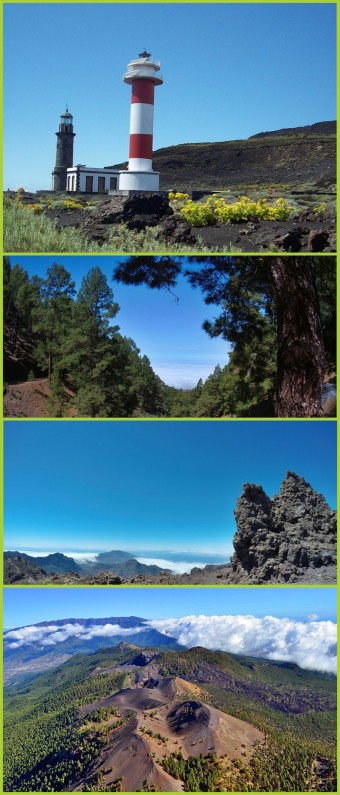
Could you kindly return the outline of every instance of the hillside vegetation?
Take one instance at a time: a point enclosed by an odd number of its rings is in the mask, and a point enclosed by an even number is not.
[[[334,676],[305,671],[292,664],[274,662],[196,648],[187,651],[165,652],[149,649],[142,655],[123,642],[119,647],[84,656],[78,654],[52,672],[44,673],[8,687],[5,694],[5,791],[174,791],[330,791],[335,790],[335,770],[334,766],[336,685]],[[137,752],[134,766],[129,760]]]

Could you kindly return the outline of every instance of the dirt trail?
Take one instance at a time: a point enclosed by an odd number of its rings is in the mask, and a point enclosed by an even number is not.
[[[6,384],[4,391],[3,404],[4,402],[4,416],[9,417],[48,417],[47,402],[51,395],[48,378],[42,378],[31,381],[25,381],[12,384]],[[75,395],[68,389],[64,388],[65,396],[66,400],[71,398]],[[76,416],[76,411],[70,408],[68,412],[68,416]]]

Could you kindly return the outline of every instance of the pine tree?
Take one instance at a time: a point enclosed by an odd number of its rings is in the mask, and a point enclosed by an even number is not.
[[[38,361],[42,367],[47,367],[49,381],[55,368],[56,380],[59,380],[56,372],[60,370],[60,361],[63,349],[63,342],[68,333],[70,317],[72,310],[72,298],[75,293],[74,286],[70,273],[61,265],[54,263],[47,270],[47,276],[40,284],[40,300],[33,313],[33,330],[37,335],[39,341],[36,350],[36,354]]]
[[[62,362],[74,381],[76,389],[75,402],[80,416],[111,416],[112,396],[117,374],[117,360],[119,356],[119,346],[115,337],[119,327],[110,325],[110,321],[116,316],[120,306],[113,300],[113,292],[108,286],[106,277],[98,267],[93,267],[83,279],[74,307],[63,352]]]

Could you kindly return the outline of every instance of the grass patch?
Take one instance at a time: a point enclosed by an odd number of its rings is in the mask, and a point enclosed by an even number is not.
[[[212,251],[211,247],[204,246],[199,240],[195,246],[186,246],[170,243],[161,236],[157,227],[150,227],[142,231],[129,230],[125,225],[117,225],[112,227],[108,241],[102,244],[86,239],[80,229],[74,227],[56,228],[56,220],[51,220],[43,214],[34,214],[32,210],[12,200],[6,199],[4,205],[4,252],[84,252],[88,253],[121,252],[146,252],[151,253],[168,251],[175,252],[205,252]],[[222,250],[227,252],[240,250],[228,246]]]

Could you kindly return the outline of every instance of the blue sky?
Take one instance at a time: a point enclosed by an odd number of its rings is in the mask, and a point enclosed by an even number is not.
[[[192,288],[184,278],[180,278],[174,292],[179,299],[177,303],[172,295],[164,290],[152,290],[146,287],[120,284],[111,280],[114,266],[124,257],[77,257],[15,256],[10,258],[12,266],[17,263],[27,270],[30,276],[34,274],[45,277],[47,268],[56,260],[70,272],[78,288],[84,275],[93,267],[98,265],[108,278],[108,282],[120,307],[114,323],[119,325],[122,334],[133,339],[141,351],[141,355],[147,355],[156,373],[168,384],[184,388],[195,386],[200,378],[206,379],[218,363],[223,367],[228,361],[229,344],[221,338],[211,338],[202,328],[203,321],[218,315],[218,309],[205,304],[200,290]]]
[[[335,507],[335,422],[301,421],[181,421],[50,421],[5,422],[5,548],[76,550],[123,549],[134,552],[154,550],[230,554],[235,529],[233,508],[245,482],[260,483],[269,496],[277,493],[288,468],[301,475]]]
[[[204,3],[200,4],[172,3],[135,4],[11,3],[4,6],[4,59],[5,99],[4,122],[5,156],[4,186],[14,188],[22,186],[28,189],[49,188],[55,160],[56,131],[67,101],[74,117],[75,141],[75,162],[98,168],[127,160],[129,127],[129,88],[121,80],[127,64],[145,46],[161,63],[165,83],[156,90],[154,149],[189,142],[242,139],[262,131],[335,119],[335,4],[321,3]]]
[[[336,589],[302,588],[297,589],[281,588],[262,588],[257,586],[250,588],[160,588],[125,588],[121,589],[79,588],[63,588],[25,589],[24,595],[22,589],[4,588],[4,624],[5,628],[66,618],[88,618],[128,616],[132,615],[148,619],[159,618],[179,617],[191,615],[227,615],[249,614],[259,617],[267,615],[304,619],[313,614],[317,614],[320,619],[335,620],[336,606]]]

